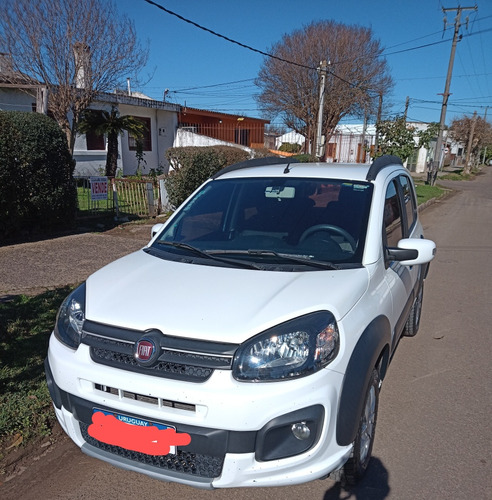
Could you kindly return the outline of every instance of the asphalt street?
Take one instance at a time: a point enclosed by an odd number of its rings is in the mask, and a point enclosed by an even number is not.
[[[347,491],[329,480],[317,480],[299,486],[265,489],[240,489],[205,491],[177,484],[160,482],[139,474],[126,472],[86,456],[66,438],[42,450],[13,477],[0,486],[0,496],[3,500],[86,499],[176,499],[289,499],[332,500],[395,499],[399,500],[438,499],[492,499],[492,331],[491,285],[492,227],[492,167],[471,182],[448,183],[459,192],[431,206],[420,214],[427,236],[437,243],[438,253],[431,267],[425,288],[422,324],[416,338],[403,338],[399,345],[382,388],[376,437],[372,460],[366,478],[356,487]],[[17,292],[3,285],[7,250],[0,247],[0,294]],[[114,238],[103,244],[106,259],[107,247],[115,247],[115,236],[93,235],[89,247],[106,238]],[[32,252],[29,261],[34,274],[41,273]],[[55,264],[58,257],[48,242],[45,250]],[[127,245],[137,248],[145,243],[136,239]],[[73,267],[77,270],[77,261],[73,258]],[[27,250],[17,246],[16,251]]]

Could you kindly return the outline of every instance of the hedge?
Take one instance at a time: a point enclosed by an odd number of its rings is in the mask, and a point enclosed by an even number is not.
[[[66,137],[56,122],[47,116],[36,113],[0,111],[0,241],[20,234],[43,233],[66,228],[74,224],[77,200],[73,177],[74,163],[68,150]]]
[[[167,150],[166,156],[173,169],[165,179],[165,186],[170,204],[175,208],[179,206],[186,198],[206,180],[224,167],[249,159],[250,156],[248,152],[241,149],[230,146],[221,146],[195,147],[185,147],[171,148]]]

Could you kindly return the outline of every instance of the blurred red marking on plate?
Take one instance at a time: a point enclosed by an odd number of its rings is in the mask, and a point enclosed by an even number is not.
[[[177,433],[173,428],[159,429],[155,425],[145,426],[132,425],[121,421],[112,415],[106,415],[99,411],[92,414],[92,423],[88,429],[89,435],[97,440],[110,445],[118,446],[122,448],[150,455],[166,455],[170,452],[170,448],[176,446],[185,446],[191,443],[191,438],[189,434],[185,433]]]

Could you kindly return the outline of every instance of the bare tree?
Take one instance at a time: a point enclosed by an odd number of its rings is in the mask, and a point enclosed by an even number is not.
[[[480,117],[472,117],[464,115],[460,118],[454,119],[450,126],[449,135],[452,139],[465,145],[467,149],[467,160],[472,156],[479,160],[479,153],[482,148],[492,144],[492,127],[487,121]],[[470,173],[471,167],[468,160],[465,165],[464,172],[466,174]]]
[[[143,47],[137,39],[133,22],[126,17],[117,14],[114,3],[110,0],[3,0],[3,6],[0,12],[0,51],[10,54],[14,71],[24,74],[31,82],[33,78],[49,89],[49,109],[66,134],[69,147],[73,151],[77,124],[80,116],[98,93],[112,91],[128,77],[136,77],[137,72],[147,63],[148,47]]]
[[[314,136],[318,114],[319,100],[319,78],[317,70],[321,61],[328,61],[323,118],[323,131],[327,141],[342,118],[347,115],[362,116],[374,113],[379,95],[385,95],[393,86],[379,41],[374,39],[371,29],[357,26],[350,26],[330,21],[319,21],[285,36],[271,48],[270,52],[274,57],[265,59],[256,81],[261,90],[257,100],[267,116],[273,117],[280,112],[286,126],[309,138]]]

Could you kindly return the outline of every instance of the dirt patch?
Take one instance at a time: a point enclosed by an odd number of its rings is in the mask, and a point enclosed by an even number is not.
[[[0,448],[5,455],[0,462],[0,486],[6,485],[10,481],[20,475],[35,462],[44,457],[53,450],[55,444],[65,441],[71,442],[62,429],[58,422],[56,422],[49,437],[41,437],[24,446],[22,444],[8,450],[15,438],[9,437],[3,439],[0,443]]]

